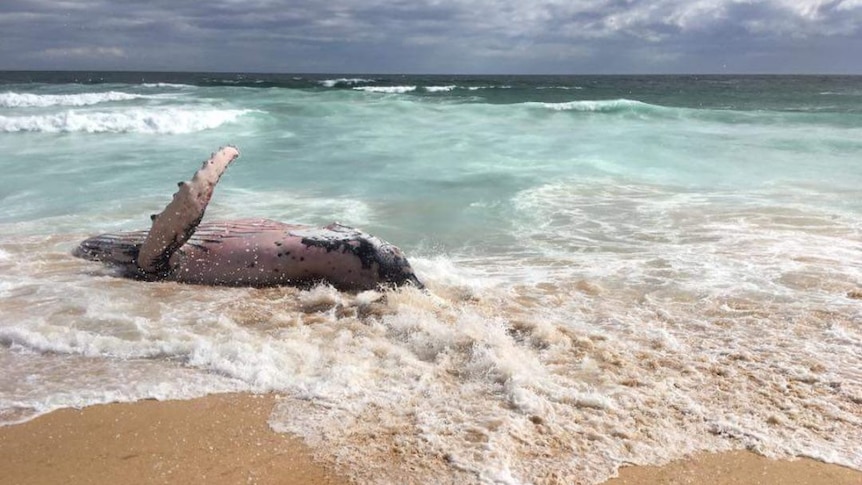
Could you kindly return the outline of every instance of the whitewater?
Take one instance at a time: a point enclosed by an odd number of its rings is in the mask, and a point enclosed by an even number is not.
[[[221,392],[275,392],[281,397],[268,422],[274,430],[301,436],[321,456],[363,483],[582,483],[600,483],[626,464],[661,464],[694,452],[746,449],[771,457],[809,457],[862,470],[862,172],[862,77],[590,77],[298,75],[127,73],[0,73],[0,324],[0,425],[16,424],[56,409],[146,399],[185,399]],[[399,245],[427,287],[348,293],[323,284],[310,288],[227,288],[133,281],[70,255],[77,242],[97,233],[143,229],[210,152],[227,143],[238,145],[243,156],[224,174],[205,220],[254,217],[321,225],[338,220]]]

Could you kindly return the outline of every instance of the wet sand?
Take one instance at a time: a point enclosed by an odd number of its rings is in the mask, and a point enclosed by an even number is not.
[[[760,455],[744,451],[721,453],[703,453],[659,467],[645,466],[624,467],[620,469],[618,478],[607,481],[604,485],[680,485],[685,484],[738,485],[862,485],[862,472],[809,459],[783,460],[771,460]]]
[[[89,484],[184,483],[231,484],[246,483],[295,485],[306,484],[337,485],[348,481],[313,460],[308,450],[299,439],[271,431],[266,421],[276,401],[273,395],[224,394],[186,401],[149,401],[92,406],[81,410],[67,409],[56,411],[19,425],[0,428],[0,484]]]
[[[20,425],[0,427],[0,479],[3,484],[82,484],[189,483],[232,484],[236,483],[337,485],[350,483],[346,476],[314,460],[308,448],[297,438],[272,432],[266,422],[276,398],[270,395],[225,394],[185,401],[152,401],[94,406],[79,410],[69,409],[57,411]],[[661,467],[626,467],[620,470],[620,477],[606,482],[610,485],[683,484],[772,484],[845,485],[862,483],[862,472],[811,460],[773,461],[746,451],[714,454],[702,454]]]

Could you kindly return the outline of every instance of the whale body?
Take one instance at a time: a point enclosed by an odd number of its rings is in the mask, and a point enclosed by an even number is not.
[[[309,285],[324,281],[339,289],[358,290],[371,289],[384,285],[424,287],[400,249],[382,239],[336,222],[321,228],[262,219],[250,219],[208,222],[201,222],[215,186],[224,170],[239,156],[238,149],[230,146],[221,149],[212,155],[190,181],[180,183],[178,192],[162,213],[154,216],[150,230],[103,234],[84,240],[72,253],[78,257],[107,264],[117,268],[123,276],[147,280],[165,280],[196,284],[242,286]]]

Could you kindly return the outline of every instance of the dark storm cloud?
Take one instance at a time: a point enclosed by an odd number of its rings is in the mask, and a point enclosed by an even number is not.
[[[657,0],[609,0],[587,1],[559,0],[418,0],[414,1],[354,0],[211,0],[207,2],[178,2],[174,0],[84,0],[80,1],[4,0],[0,5],[0,69],[96,69],[367,72],[372,71],[435,72],[862,72],[858,52],[862,52],[862,0]]]

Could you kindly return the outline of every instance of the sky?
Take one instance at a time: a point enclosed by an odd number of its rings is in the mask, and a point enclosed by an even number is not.
[[[566,74],[693,73],[862,74],[862,0],[338,0],[1,0],[0,5],[0,70],[113,70],[337,73],[533,74]]]

